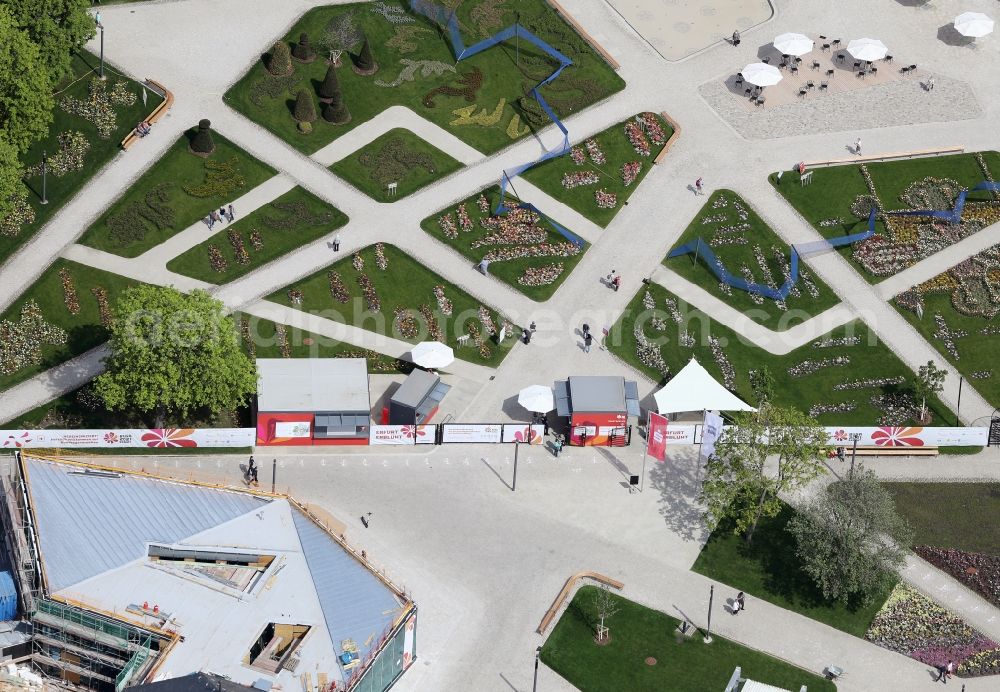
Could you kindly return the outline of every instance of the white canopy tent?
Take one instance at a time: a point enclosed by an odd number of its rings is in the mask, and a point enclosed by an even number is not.
[[[662,414],[690,411],[716,410],[723,411],[757,411],[755,408],[744,402],[718,382],[693,358],[690,362],[683,368],[661,389],[654,394],[658,412]]]

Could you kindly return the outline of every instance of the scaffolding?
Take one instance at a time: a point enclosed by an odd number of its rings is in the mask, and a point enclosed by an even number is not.
[[[160,650],[170,641],[166,637],[118,619],[48,598],[44,582],[38,538],[34,524],[30,493],[25,482],[22,455],[17,451],[12,472],[8,478],[0,478],[0,524],[16,582],[21,613],[32,625],[31,664],[36,670],[61,686],[79,690],[96,690],[100,692],[120,692],[130,685],[141,681],[156,663]]]

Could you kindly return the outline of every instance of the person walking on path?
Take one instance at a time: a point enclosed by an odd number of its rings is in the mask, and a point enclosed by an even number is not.
[[[477,266],[477,269],[484,275],[488,275],[488,270],[490,262],[487,258],[483,258]]]
[[[734,47],[738,47],[740,45],[741,39],[739,31],[735,30],[732,35],[732,43]]]
[[[340,237],[338,233],[333,239],[332,244],[332,248],[334,252],[338,252],[340,247]]]
[[[954,664],[952,660],[948,660],[948,664],[939,668],[939,674],[934,682],[941,681],[946,685],[948,678],[952,676],[954,671]]]
[[[211,213],[211,216],[214,222],[219,222],[220,224],[222,220],[220,215],[218,211],[213,210]]]
[[[745,610],[745,593],[741,591],[737,593],[736,602],[739,606],[739,610]]]
[[[695,187],[696,195],[704,195],[703,186],[703,178],[699,177],[695,182]]]
[[[234,208],[232,204],[229,204],[227,209],[230,222],[234,221]]]
[[[861,156],[862,152],[861,145],[861,139],[860,137],[856,139],[854,146],[855,151],[856,155]]]
[[[584,352],[589,354],[591,348],[593,337],[588,331],[584,336]]]
[[[926,89],[928,92],[933,91],[934,87],[934,80],[933,76],[929,76],[926,83]]]
[[[254,457],[250,456],[248,463],[246,475],[248,483],[257,483],[257,477],[258,469]]]
[[[555,458],[558,458],[562,450],[563,446],[563,440],[561,435],[555,434],[553,442],[553,454]]]
[[[228,223],[232,221],[232,220],[228,215],[227,211],[225,207],[220,207],[219,211],[219,215]]]

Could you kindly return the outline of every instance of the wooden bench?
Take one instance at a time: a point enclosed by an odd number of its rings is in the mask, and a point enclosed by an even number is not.
[[[661,115],[666,122],[673,128],[673,132],[661,151],[655,158],[653,164],[660,164],[681,134],[681,126],[664,110]]]
[[[820,161],[808,161],[804,162],[806,169],[812,168],[847,164],[909,159],[963,153],[966,148],[962,146],[949,147],[883,154],[867,156],[856,156]]]
[[[552,605],[543,617],[538,628],[535,631],[539,634],[543,634],[554,619],[565,599],[570,595],[577,581],[585,578],[590,579],[607,586],[619,590],[623,589],[624,583],[596,572],[588,571],[573,574],[566,582],[564,586],[557,596]]]
[[[146,86],[163,97],[163,100],[144,120],[152,126],[163,117],[173,104],[174,98],[172,93],[156,81],[147,78],[145,81]],[[134,127],[127,136],[122,140],[121,145],[122,149],[127,151],[140,137]]]
[[[859,445],[856,449],[856,456],[937,456],[939,453],[938,447],[926,446],[928,447],[894,447],[872,446],[863,446]],[[848,445],[844,445],[845,460],[849,460],[852,454],[852,448]],[[836,458],[836,448],[832,448],[829,452],[835,460]]]

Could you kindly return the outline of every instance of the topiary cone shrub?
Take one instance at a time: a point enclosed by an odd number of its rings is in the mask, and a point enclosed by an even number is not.
[[[336,68],[330,64],[323,81],[318,88],[318,92],[321,102],[328,103],[334,100],[342,100],[340,83],[336,73]]]
[[[370,44],[369,39],[365,37],[361,50],[354,63],[353,68],[356,73],[362,75],[373,75],[378,71],[379,67],[373,56]]]
[[[334,124],[347,124],[352,118],[352,117],[346,105],[341,98],[338,100],[327,104],[323,107],[322,114],[323,119]]]
[[[307,33],[304,32],[300,34],[299,41],[292,49],[292,55],[297,61],[305,63],[312,63],[316,58],[316,53],[311,47]]]
[[[272,75],[279,76],[285,76],[289,74],[293,71],[293,66],[291,60],[290,51],[287,43],[282,40],[275,43],[270,53],[267,66],[268,70]]]
[[[214,152],[215,147],[210,128],[211,124],[209,119],[203,119],[199,121],[197,130],[189,145],[191,151],[202,156],[206,156]]]
[[[296,121],[301,122],[312,122],[316,120],[317,116],[315,106],[312,95],[304,89],[300,89],[297,94],[293,114]]]

